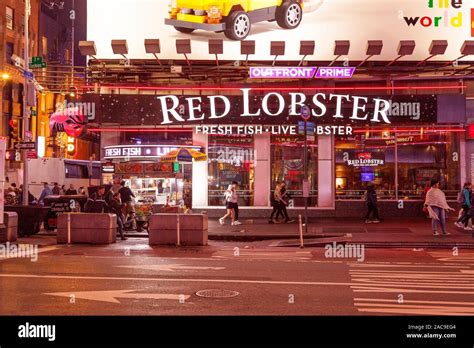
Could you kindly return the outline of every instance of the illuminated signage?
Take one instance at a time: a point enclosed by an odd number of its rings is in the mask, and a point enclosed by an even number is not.
[[[353,154],[349,152],[345,152],[343,155],[344,160],[348,166],[357,167],[371,167],[384,166],[385,162],[384,152],[360,152]]]
[[[310,79],[314,77],[316,72],[317,68],[313,67],[250,67],[249,74],[250,78],[261,78],[270,79],[274,78],[279,79],[292,79],[296,78],[305,79]]]
[[[145,158],[159,158],[179,148],[178,146],[160,145],[139,145],[133,146],[121,145],[116,146],[104,147],[104,159],[122,159]],[[188,148],[192,148],[198,150],[202,148],[195,146],[185,146]]]
[[[451,95],[442,96],[432,95],[372,95],[358,96],[352,92],[320,93],[316,91],[296,92],[289,91],[281,92],[262,92],[244,88],[236,95],[210,95],[206,96],[188,95],[101,95],[93,94],[85,95],[84,99],[96,102],[98,106],[97,123],[119,123],[123,125],[141,125],[145,126],[176,125],[187,127],[204,125],[208,126],[247,125],[296,125],[301,119],[301,107],[306,104],[310,109],[310,117],[308,121],[319,125],[342,126],[375,125],[382,126],[388,123],[395,125],[437,123],[440,108],[449,110],[452,115],[465,113],[465,109],[457,111],[449,105],[461,105],[460,100],[465,96]],[[230,132],[223,129],[224,134]]]
[[[250,67],[249,74],[249,78],[274,79],[301,79],[324,78],[341,79],[352,78],[356,68],[352,67],[318,67],[320,68],[312,67]]]
[[[353,75],[356,69],[355,67],[319,67],[315,75],[315,78],[352,78]]]
[[[390,124],[388,113],[391,106],[390,101],[381,98],[373,97],[352,96],[347,94],[319,93],[308,95],[301,93],[289,93],[289,99],[277,92],[271,92],[264,95],[261,100],[250,95],[251,88],[242,88],[240,116],[244,123],[253,118],[264,116],[270,118],[285,115],[292,117],[301,117],[301,108],[305,105],[310,107],[313,119],[329,118],[336,119],[346,119],[347,122],[364,121],[378,124],[382,123]],[[232,107],[229,97],[221,95],[203,97],[199,96],[184,97],[187,108],[187,115],[180,112],[183,107],[178,96],[170,95],[155,97],[161,102],[161,125],[181,124],[196,121],[218,120],[225,119],[231,112]],[[203,112],[202,107],[203,103],[210,105],[208,113]],[[344,115],[343,108],[349,107],[352,111]],[[330,103],[335,103],[335,111],[328,107]],[[374,107],[369,111],[369,105]]]
[[[105,174],[114,174],[115,172],[115,164],[113,163],[103,163],[102,166],[102,173]]]

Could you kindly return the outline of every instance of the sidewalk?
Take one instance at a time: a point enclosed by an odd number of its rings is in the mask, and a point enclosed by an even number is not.
[[[375,247],[465,247],[474,248],[474,239],[472,231],[464,231],[454,226],[454,218],[447,221],[447,231],[452,234],[448,236],[433,236],[431,229],[431,220],[426,218],[414,219],[387,219],[378,224],[365,224],[362,220],[346,219],[311,219],[308,225],[308,233],[304,234],[305,246],[322,246],[335,241],[339,243],[362,243],[368,246]],[[209,239],[214,240],[245,241],[270,240],[288,240],[274,244],[278,246],[292,246],[299,245],[299,226],[297,221],[291,224],[269,224],[267,220],[259,219],[240,220],[243,224],[239,226],[221,225],[215,218],[209,221]]]

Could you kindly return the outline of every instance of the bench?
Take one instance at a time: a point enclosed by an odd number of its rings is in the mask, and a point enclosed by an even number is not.
[[[0,243],[11,242],[15,242],[17,241],[18,233],[18,214],[14,212],[4,212],[4,223],[2,227],[0,229]]]
[[[191,246],[205,246],[208,242],[208,218],[206,214],[177,214],[168,213],[164,214],[154,214],[150,217],[149,224],[149,245],[177,245],[177,232],[178,218],[179,216],[180,234],[180,245]]]
[[[70,217],[70,243],[75,244],[111,244],[116,242],[117,224],[117,218],[115,214],[95,213],[62,213],[58,215],[57,240],[57,244],[64,244],[68,243],[68,217]]]

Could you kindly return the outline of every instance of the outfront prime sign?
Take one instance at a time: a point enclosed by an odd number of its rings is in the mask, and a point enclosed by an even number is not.
[[[312,67],[250,67],[249,72],[249,78],[272,79],[310,79],[314,78],[337,79],[341,79],[352,78],[356,68],[352,67],[318,67],[320,68]]]
[[[426,123],[437,123],[437,97],[433,95],[417,96],[404,95],[394,96],[364,96],[339,93],[324,93],[315,91],[311,93],[290,92],[286,93],[272,92],[257,95],[249,88],[242,88],[239,95],[226,96],[222,95],[191,96],[163,95],[159,96],[147,95],[86,95],[85,98],[95,100],[97,107],[97,122],[102,123],[128,125],[175,126],[222,125],[268,125],[297,124],[301,119],[301,109],[304,104],[310,108],[310,116],[308,121],[323,125],[350,125],[354,126]]]

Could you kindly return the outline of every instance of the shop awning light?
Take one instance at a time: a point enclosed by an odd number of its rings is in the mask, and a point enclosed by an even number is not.
[[[347,55],[349,54],[350,46],[350,41],[348,40],[336,40],[335,42],[334,51],[335,59],[328,65],[331,66],[342,56]]]
[[[433,40],[430,46],[429,51],[430,56],[429,56],[425,59],[424,60],[419,62],[416,66],[419,66],[423,64],[432,58],[439,55],[444,55],[448,46],[448,41],[446,40]]]
[[[112,40],[111,43],[112,49],[114,54],[120,55],[126,59],[129,59],[125,56],[128,54],[128,45],[126,40]]]
[[[383,41],[381,40],[369,40],[367,44],[367,48],[366,52],[367,58],[361,62],[358,66],[359,67],[360,67],[364,64],[371,58],[374,56],[379,55],[381,54],[383,47]]]
[[[155,58],[159,64],[161,67],[162,65],[162,64],[158,56],[161,52],[160,40],[158,39],[145,39],[144,43],[146,52],[148,54],[152,54]]]
[[[300,41],[300,49],[299,53],[302,57],[303,56],[298,66],[301,66],[303,63],[306,57],[310,55],[313,55],[315,50],[315,41]]]
[[[94,41],[79,41],[79,47],[80,53],[84,56],[89,56],[94,58],[95,59],[96,54],[97,56],[97,51],[96,46]]]
[[[270,55],[274,56],[274,58],[272,66],[274,66],[276,61],[278,57],[285,54],[285,41],[271,41],[270,50]]]
[[[191,64],[189,60],[187,55],[190,54],[191,54],[192,50],[191,49],[191,40],[189,39],[177,39],[176,42],[176,50],[178,54],[183,54],[188,65],[189,66],[191,66]]]
[[[215,58],[217,66],[219,67],[219,61],[218,56],[219,54],[223,54],[223,40],[221,39],[210,39],[208,43],[209,49],[209,54],[211,54],[215,55]]]
[[[246,63],[247,65],[249,55],[253,55],[255,54],[255,50],[256,44],[254,40],[243,40],[245,41],[241,41],[241,54],[246,56]]]
[[[390,66],[396,62],[403,57],[413,54],[416,44],[417,43],[413,40],[403,40],[399,42],[398,49],[397,48],[398,57],[391,61],[387,66]]]

